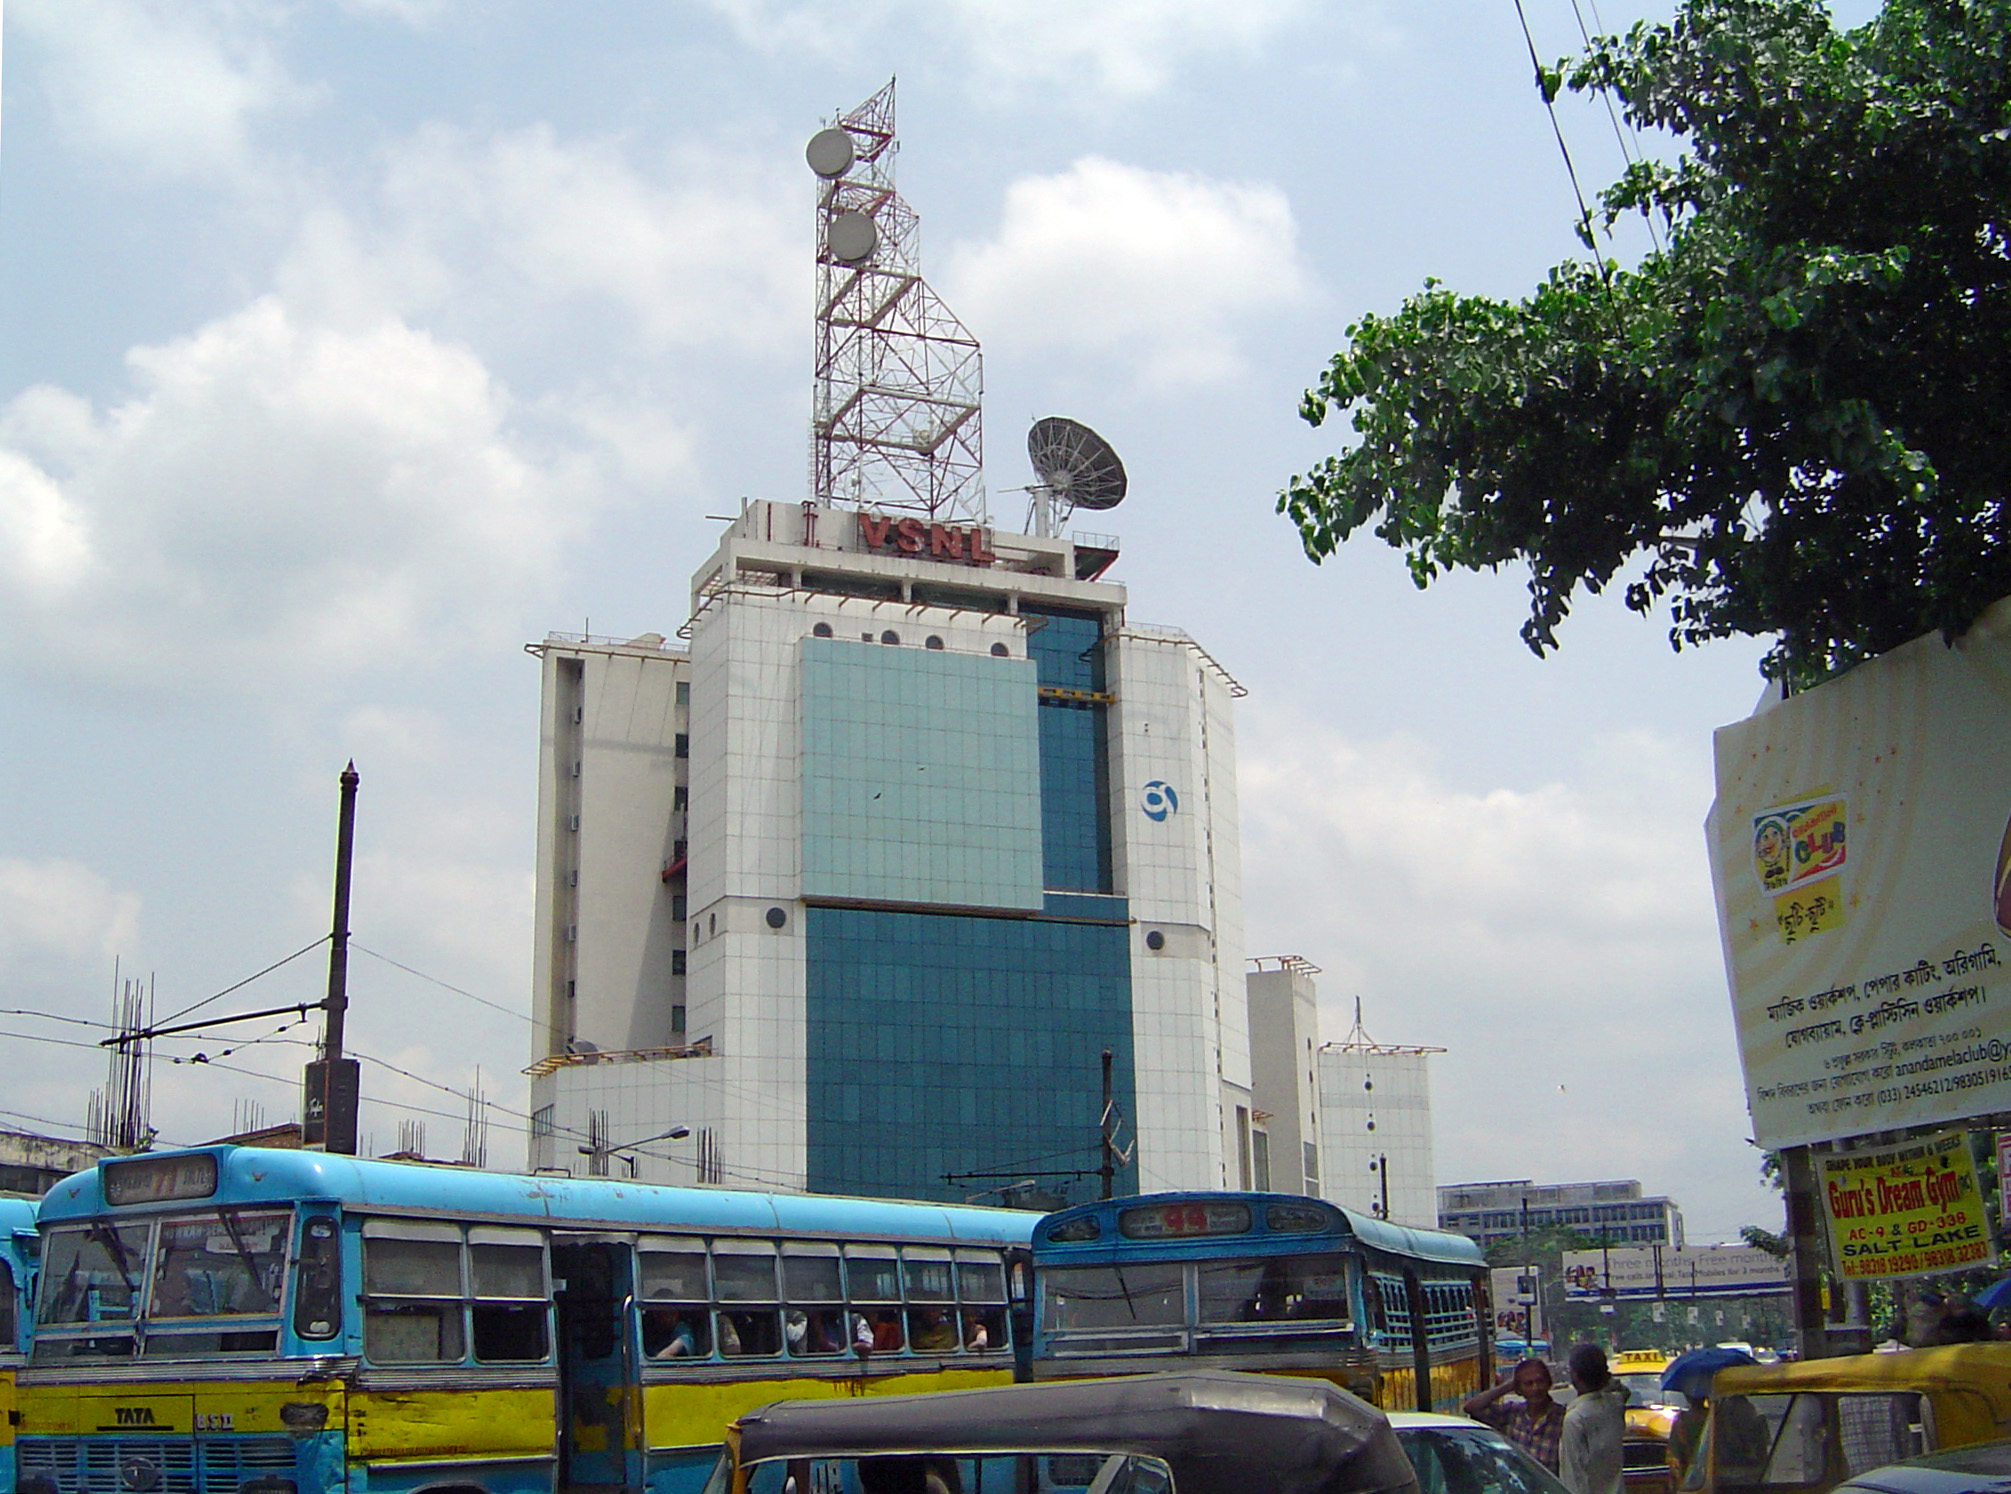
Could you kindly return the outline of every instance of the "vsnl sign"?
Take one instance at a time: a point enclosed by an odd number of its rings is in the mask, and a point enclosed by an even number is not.
[[[967,528],[924,522],[915,518],[895,519],[862,511],[858,513],[859,538],[867,549],[955,562],[976,566],[988,566],[996,562],[996,556],[989,547],[989,533],[984,527],[974,525]]]

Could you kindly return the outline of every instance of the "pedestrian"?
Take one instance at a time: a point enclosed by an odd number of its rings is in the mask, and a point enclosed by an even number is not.
[[[1561,1481],[1575,1494],[1624,1494],[1623,1451],[1627,1390],[1610,1374],[1604,1352],[1593,1343],[1574,1346],[1567,1363],[1576,1397],[1564,1415],[1558,1470]]]
[[[1554,1474],[1559,1470],[1559,1445],[1563,1434],[1564,1409],[1550,1398],[1553,1379],[1547,1362],[1529,1357],[1516,1365],[1510,1378],[1468,1399],[1462,1406],[1463,1414],[1492,1427]],[[1499,1404],[1511,1394],[1521,1399],[1514,1405]]]

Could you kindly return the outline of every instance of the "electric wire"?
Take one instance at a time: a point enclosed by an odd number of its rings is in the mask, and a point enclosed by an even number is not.
[[[1579,210],[1580,219],[1585,245],[1598,263],[1602,280],[1606,281],[1610,291],[1610,278],[1604,257],[1598,254],[1592,218],[1570,154],[1550,90],[1546,83],[1541,62],[1536,49],[1522,0],[1513,0],[1517,13],[1540,95],[1543,99]]]
[[[497,1003],[368,948],[352,940],[349,948],[483,1006],[534,1025],[536,1020],[526,1013]]]
[[[1629,126],[1624,127],[1610,91],[1601,88],[1600,93],[1623,159],[1630,167],[1647,156],[1638,133]],[[1589,51],[1592,45],[1593,31],[1587,27],[1579,0],[1571,0],[1572,9],[1584,44]],[[1642,216],[1651,240],[1659,254],[1664,248],[1651,214],[1644,205]],[[1605,30],[1603,21],[1599,16],[1595,0],[1585,0],[1592,12],[1594,25],[1602,35]],[[1627,136],[1632,133],[1634,147],[1630,150]]]
[[[323,935],[304,947],[224,989],[191,1005],[158,1020],[154,1025],[164,1025],[203,1007],[279,969],[312,951],[328,941],[330,935]]]

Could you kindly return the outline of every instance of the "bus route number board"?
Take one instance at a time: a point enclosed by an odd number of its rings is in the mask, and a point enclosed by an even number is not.
[[[217,1189],[217,1164],[214,1155],[200,1154],[104,1162],[105,1196],[108,1205],[121,1206],[213,1197]]]
[[[1127,1238],[1145,1240],[1168,1239],[1246,1233],[1253,1227],[1249,1207],[1241,1203],[1197,1202],[1136,1207],[1122,1211],[1119,1217],[1120,1232]]]

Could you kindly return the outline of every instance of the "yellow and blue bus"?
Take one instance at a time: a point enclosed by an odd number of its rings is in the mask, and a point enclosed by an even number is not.
[[[18,1385],[17,1494],[540,1494],[580,1487],[688,1494],[701,1486],[729,1422],[774,1398],[918,1391],[1009,1382],[1014,1376],[1009,1284],[1038,1216],[1005,1210],[498,1174],[289,1151],[219,1146],[106,1161],[55,1186],[41,1204],[41,1267],[30,1358]]]
[[[28,1199],[0,1197],[0,1494],[9,1494],[14,1487],[15,1397],[16,1374],[25,1360],[29,1339],[36,1242],[36,1204]]]
[[[1450,1411],[1493,1379],[1486,1263],[1477,1245],[1463,1236],[1399,1226],[1309,1197],[1266,1193],[1164,1193],[1083,1205],[1048,1215],[1035,1230],[1033,1258],[1037,1297],[1031,1373],[1036,1380],[1185,1368],[1217,1368],[1325,1378],[1389,1410]]]

